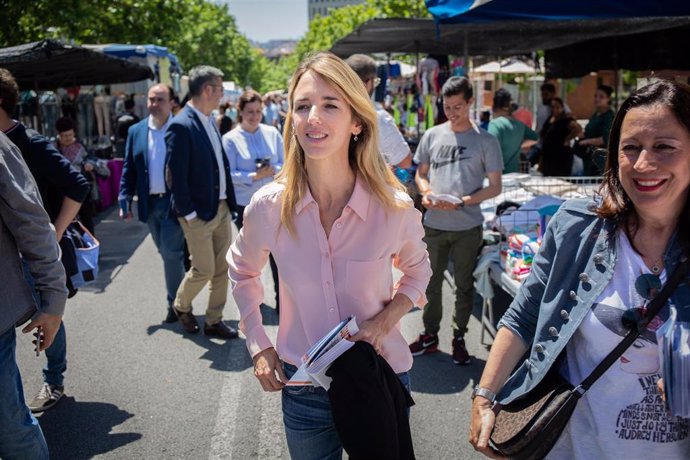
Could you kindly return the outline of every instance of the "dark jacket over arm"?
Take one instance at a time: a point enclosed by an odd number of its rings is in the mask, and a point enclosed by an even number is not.
[[[89,183],[81,173],[72,167],[69,161],[45,138],[39,135],[27,136],[25,127],[20,124],[7,135],[10,139],[21,151],[25,161],[34,177],[44,203],[45,208],[52,221],[56,219],[62,205],[63,198],[67,197],[81,204],[86,198],[89,192]]]
[[[407,409],[414,404],[407,390],[385,359],[376,353],[373,347],[367,342],[359,341],[334,361],[326,374],[333,379],[328,391],[335,426],[342,444],[350,459],[404,460],[415,459],[409,424]]]
[[[59,315],[63,314],[67,295],[64,270],[59,258],[55,233],[41,202],[35,182],[18,149],[12,145],[4,134],[0,133],[0,280],[0,335],[7,330],[34,308],[34,301],[28,283],[25,281],[19,257],[19,251],[29,266],[37,288],[41,293],[42,305],[38,306],[39,311],[50,314]]]

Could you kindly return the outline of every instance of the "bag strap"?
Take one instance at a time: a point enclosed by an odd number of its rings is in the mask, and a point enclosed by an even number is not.
[[[687,258],[683,256],[679,265],[669,279],[657,296],[649,303],[646,313],[641,320],[637,323],[637,327],[632,328],[624,338],[581,383],[574,391],[580,396],[586,392],[596,380],[598,380],[604,373],[625,351],[637,338],[640,334],[641,330],[648,325],[650,321],[654,318],[665,304],[677,286],[688,274],[690,263]]]

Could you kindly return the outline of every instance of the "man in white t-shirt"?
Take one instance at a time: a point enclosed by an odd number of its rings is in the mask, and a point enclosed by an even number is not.
[[[386,162],[391,166],[396,166],[404,169],[410,167],[412,163],[412,156],[408,145],[397,127],[393,118],[379,103],[375,103],[375,107],[378,115],[379,131],[379,149]],[[368,56],[361,54],[354,54],[345,61],[358,75],[365,85],[368,92],[371,96],[378,85],[376,73],[376,64],[374,60]]]

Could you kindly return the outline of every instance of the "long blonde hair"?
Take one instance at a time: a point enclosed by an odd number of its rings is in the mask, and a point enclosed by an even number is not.
[[[349,163],[355,173],[360,175],[375,197],[388,209],[396,209],[406,206],[400,201],[395,199],[394,190],[405,190],[383,159],[378,147],[378,128],[377,115],[362,81],[352,69],[341,59],[329,52],[319,52],[304,59],[299,65],[291,79],[288,95],[289,109],[285,119],[283,136],[284,140],[285,163],[277,179],[286,186],[282,195],[281,212],[281,222],[292,236],[296,236],[293,220],[295,206],[303,198],[307,184],[307,174],[304,151],[300,145],[292,129],[294,101],[294,92],[301,78],[308,70],[321,77],[340,93],[351,109],[353,118],[361,124],[362,130],[357,136],[357,141],[351,140],[349,148]]]

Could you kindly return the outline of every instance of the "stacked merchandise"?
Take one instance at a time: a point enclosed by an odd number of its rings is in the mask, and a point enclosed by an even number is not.
[[[514,280],[521,282],[529,275],[534,257],[538,250],[547,225],[551,217],[562,204],[562,200],[551,196],[539,196],[529,201],[514,211],[502,214],[497,220],[499,230],[505,237],[505,241],[499,248],[502,266],[507,274]]]
[[[541,238],[535,237],[531,237],[525,234],[514,234],[509,236],[507,242],[501,246],[500,250],[501,262],[506,273],[513,279],[521,282],[529,275],[533,259],[541,244]]]

